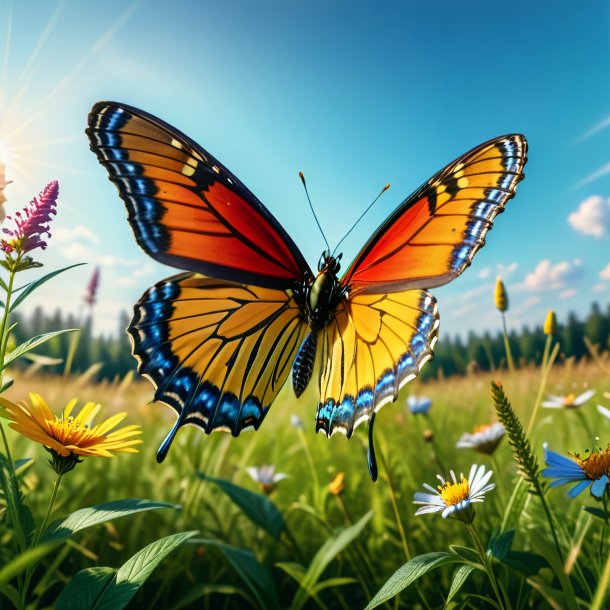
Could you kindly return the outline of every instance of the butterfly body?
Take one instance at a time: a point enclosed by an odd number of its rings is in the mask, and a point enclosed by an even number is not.
[[[174,408],[178,419],[157,454],[162,461],[178,429],[189,423],[208,433],[223,429],[236,436],[245,428],[258,428],[288,376],[298,396],[315,380],[320,397],[315,414],[316,428],[331,436],[338,431],[349,437],[360,423],[372,423],[381,406],[396,399],[400,390],[432,356],[439,329],[438,305],[427,289],[447,283],[463,272],[485,240],[486,234],[523,177],[527,148],[525,138],[518,134],[504,135],[479,145],[442,169],[402,202],[373,235],[340,277],[340,257],[324,251],[315,276],[294,242],[261,202],[222,164],[190,138],[162,120],[136,108],[113,102],[98,102],[90,112],[87,132],[92,148],[124,200],[136,240],[152,258],[185,271],[162,281],[146,291],[134,308],[134,317],[128,329],[140,373],[150,379],[155,388],[154,398]],[[371,455],[371,476],[377,470]]]

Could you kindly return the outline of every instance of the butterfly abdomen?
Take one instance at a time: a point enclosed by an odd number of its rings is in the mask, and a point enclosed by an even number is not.
[[[293,364],[292,375],[293,388],[296,396],[299,397],[305,390],[312,376],[315,360],[317,341],[317,333],[312,331],[307,336],[303,341],[298,351]]]

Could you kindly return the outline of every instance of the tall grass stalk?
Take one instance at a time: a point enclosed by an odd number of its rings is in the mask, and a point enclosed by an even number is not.
[[[555,361],[559,351],[560,344],[557,342],[549,356],[550,347],[552,343],[552,335],[547,335],[541,368],[541,380],[536,400],[533,407],[526,431],[526,436],[529,438],[531,434],[546,387],[549,373]]]

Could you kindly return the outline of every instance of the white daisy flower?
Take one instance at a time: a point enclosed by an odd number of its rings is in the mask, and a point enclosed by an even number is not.
[[[610,418],[610,409],[608,409],[601,405],[597,405],[597,409],[599,412],[599,413],[608,418]]]
[[[453,470],[450,471],[451,481],[446,481],[441,475],[436,475],[441,483],[436,490],[431,486],[424,483],[424,487],[432,493],[415,492],[413,503],[423,505],[414,513],[417,515],[442,511],[442,518],[450,517],[461,520],[470,524],[474,518],[473,502],[483,502],[485,493],[495,488],[495,483],[488,483],[494,471],[487,471],[484,465],[479,466],[475,464],[471,468],[468,478],[464,478],[462,473],[459,482]]]
[[[288,477],[288,475],[284,473],[276,473],[276,469],[275,465],[265,465],[258,467],[248,467],[246,470],[252,479],[261,486],[262,490],[265,494],[269,494],[274,489],[278,482]]]
[[[589,400],[594,395],[595,391],[593,390],[588,390],[577,396],[573,393],[563,396],[553,395],[549,395],[547,400],[540,406],[547,408],[577,408],[581,406]]]
[[[496,422],[492,424],[487,424],[475,427],[472,433],[465,433],[461,436],[456,445],[457,448],[469,448],[487,455],[491,455],[498,446],[505,434],[505,429],[502,423]]]
[[[304,423],[302,419],[302,418],[295,414],[292,414],[291,416],[290,423],[291,421],[291,426],[296,429],[300,429],[304,428]]]

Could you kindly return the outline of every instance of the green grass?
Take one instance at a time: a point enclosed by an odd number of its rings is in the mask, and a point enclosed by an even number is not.
[[[537,497],[526,493],[507,511],[519,475],[505,439],[492,459],[454,446],[460,435],[476,426],[496,420],[488,374],[472,374],[466,377],[408,384],[395,404],[385,406],[377,417],[375,436],[381,477],[374,485],[369,478],[366,459],[367,431],[363,425],[349,441],[339,435],[329,439],[315,433],[315,399],[310,392],[298,401],[286,390],[279,396],[258,433],[246,432],[237,438],[219,432],[208,437],[190,427],[180,431],[164,464],[156,464],[155,451],[174,420],[169,408],[148,403],[153,392],[147,382],[93,384],[79,378],[19,377],[5,396],[13,400],[25,399],[28,391],[41,393],[56,413],[72,398],[102,402],[105,416],[117,411],[129,411],[128,423],[140,423],[145,429],[140,453],[107,459],[89,458],[63,477],[52,519],[67,515],[80,508],[127,498],[144,498],[178,504],[183,508],[145,512],[86,529],[43,559],[33,577],[30,600],[41,608],[52,607],[64,587],[79,570],[96,566],[118,567],[151,542],[174,533],[198,530],[198,534],[163,560],[132,600],[129,607],[196,608],[271,607],[277,600],[281,608],[364,608],[389,577],[408,560],[424,554],[449,551],[450,545],[473,546],[468,530],[462,523],[435,515],[414,516],[413,493],[450,469],[467,474],[473,462],[492,467],[497,488],[487,494],[485,503],[476,505],[475,524],[485,545],[502,530],[514,529],[513,550],[545,555],[553,538]],[[540,410],[529,441],[542,466],[542,442],[558,453],[581,452],[595,443],[586,430],[599,436],[602,447],[610,441],[610,420],[603,418],[593,406],[609,388],[607,374],[595,364],[567,362],[552,369],[547,390],[554,393],[578,392],[585,384],[598,390],[596,397],[578,411]],[[592,601],[602,569],[598,552],[603,521],[582,510],[585,505],[601,507],[586,493],[571,501],[561,487],[544,494],[559,528],[558,536],[566,564],[563,573],[584,608]],[[224,480],[257,494],[261,492],[246,472],[246,467],[273,464],[288,476],[268,497],[280,511],[285,527],[277,540],[250,513],[265,510],[265,500],[242,507],[217,483],[199,475]],[[562,590],[560,579],[547,567],[529,576],[496,561],[492,568],[515,608],[551,608],[542,589]],[[46,464],[47,454],[41,447],[8,431],[12,458],[35,457],[37,462],[23,475],[22,490],[38,523],[45,513],[55,475]],[[458,566],[447,563],[385,603],[388,608],[442,608]],[[525,367],[514,374],[498,371],[493,379],[500,380],[525,429],[538,392],[541,371]],[[477,596],[494,596],[484,572],[475,569],[451,603],[454,608],[493,607]],[[409,392],[429,395],[434,403],[428,416],[412,416],[405,402]],[[328,485],[339,470],[345,473],[345,489],[340,497],[329,494]],[[3,553],[7,554],[13,539],[5,513],[0,519]],[[305,422],[302,430],[290,425],[294,413]],[[424,442],[424,429],[433,431],[433,443]],[[11,607],[5,598],[0,607]]]

